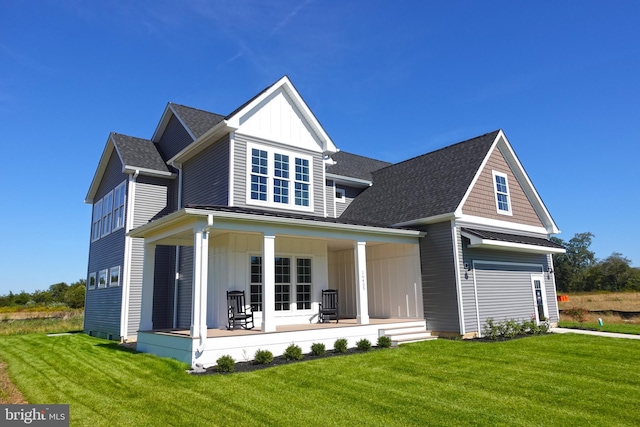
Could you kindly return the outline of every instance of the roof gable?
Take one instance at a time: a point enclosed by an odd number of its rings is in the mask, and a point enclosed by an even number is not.
[[[373,185],[352,201],[341,217],[368,221],[385,224],[397,224],[447,214],[453,215],[467,191],[500,131],[496,131],[465,141],[410,159],[373,172]]]
[[[173,175],[168,169],[166,164],[159,153],[155,145],[152,141],[115,133],[111,133],[107,141],[91,184],[85,199],[85,203],[92,203],[106,170],[112,154],[115,151],[122,166],[122,172],[131,174],[138,173],[155,176],[172,177]]]
[[[359,179],[361,180],[372,181],[372,173],[375,171],[391,165],[391,163],[370,158],[342,151],[340,151],[331,155],[331,159],[335,162],[333,164],[327,167],[326,172],[330,174]]]
[[[225,118],[229,126],[241,133],[315,151],[333,153],[338,150],[288,78],[285,76],[264,90]]]

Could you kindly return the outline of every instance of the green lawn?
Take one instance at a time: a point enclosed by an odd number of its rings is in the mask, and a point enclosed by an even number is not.
[[[123,350],[114,343],[80,334],[54,337],[34,334],[0,337],[0,358],[8,363],[10,376],[30,403],[71,403],[71,425],[103,426],[218,425],[350,426],[500,425],[573,426],[640,425],[640,371],[638,367],[640,341],[565,334],[523,338],[505,342],[490,342],[440,340],[406,345],[399,348],[305,362],[257,371],[221,376],[190,376],[185,373],[186,365],[170,360]]]
[[[597,323],[589,323],[585,322],[583,323],[568,321],[559,322],[559,326],[565,328],[571,328],[584,329],[598,331],[619,333],[632,334],[640,335],[640,324],[632,324],[610,323],[606,323],[601,326]]]

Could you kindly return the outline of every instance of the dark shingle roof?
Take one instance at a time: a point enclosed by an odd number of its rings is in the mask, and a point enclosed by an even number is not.
[[[360,179],[370,181],[372,180],[372,172],[393,164],[391,163],[382,161],[342,151],[332,154],[331,158],[337,163],[327,168],[327,173]]]
[[[502,233],[490,231],[466,228],[462,228],[461,231],[479,237],[479,238],[497,241],[513,243],[526,244],[551,248],[564,249],[564,247],[547,239],[527,236]]]
[[[449,146],[393,165],[373,172],[374,185],[367,189],[354,200],[341,216],[345,219],[368,221],[384,224],[393,224],[455,212],[499,131],[495,131],[478,137]]]
[[[174,103],[170,103],[170,104],[174,111],[197,139],[224,119],[224,116],[213,113]]]
[[[157,149],[156,145],[152,141],[120,134],[112,133],[111,137],[124,165],[158,171],[168,172],[167,166]]]

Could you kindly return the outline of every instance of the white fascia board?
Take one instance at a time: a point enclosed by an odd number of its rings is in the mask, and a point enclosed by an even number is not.
[[[503,229],[533,233],[546,235],[550,234],[545,227],[534,226],[507,221],[493,219],[469,215],[464,215],[455,218],[459,221],[473,224],[497,227]]]
[[[151,169],[137,167],[135,166],[125,165],[122,171],[123,173],[132,174],[138,173],[142,175],[162,177],[169,178],[175,178],[177,174],[167,171],[159,171]]]
[[[234,132],[237,128],[230,126],[226,120],[222,120],[199,138],[190,144],[165,163],[170,165],[181,164],[201,151],[211,143],[215,142],[218,138],[227,133]]]
[[[241,119],[249,112],[273,94],[273,93],[281,88],[285,90],[308,123],[309,123],[322,143],[322,152],[325,154],[330,153],[334,153],[338,151],[336,146],[321,125],[295,88],[287,76],[284,76],[270,87],[230,117],[228,119],[229,126],[239,129],[241,123]]]
[[[501,143],[499,146],[501,152],[512,169],[514,174],[518,180],[523,179],[525,185],[520,184],[525,193],[533,204],[534,209],[541,217],[549,234],[556,234],[560,232],[529,177],[508,140],[505,135],[503,135],[501,130],[502,138]]]
[[[408,243],[426,234],[419,231],[354,225],[317,221],[304,220],[292,218],[261,216],[251,214],[230,212],[219,212],[202,209],[185,208],[132,230],[128,235],[132,237],[146,237],[159,235],[168,236],[179,230],[183,231],[191,227],[195,220],[201,219],[213,214],[214,228],[218,225],[226,229],[241,231],[256,231],[256,224],[260,224],[259,230],[263,232],[266,225],[283,231],[286,227],[286,234],[290,234],[292,228],[303,229],[307,230],[299,235],[307,235],[311,234],[317,237],[331,238],[336,233],[346,233],[367,234],[371,236],[377,236],[377,240],[404,240]],[[166,228],[173,228],[169,233]],[[247,223],[252,225],[247,227]]]
[[[447,213],[424,218],[421,218],[409,221],[393,224],[394,226],[399,227],[410,227],[423,225],[437,223],[445,221],[448,221],[456,219],[455,213]]]
[[[112,132],[108,138],[104,149],[100,159],[95,173],[88,191],[84,201],[87,204],[92,204],[94,200],[95,193],[97,192],[98,188],[108,164],[109,158],[114,150],[116,150],[115,145],[112,140]]]
[[[328,173],[326,173],[326,178],[345,185],[355,185],[359,187],[368,187],[372,186],[372,182],[367,180],[350,177],[339,175]]]
[[[500,130],[486,154],[480,166],[476,172],[472,181],[465,193],[458,206],[455,211],[455,217],[462,217],[462,208],[466,202],[470,194],[486,165],[497,144],[501,137],[504,137],[502,130]]]
[[[565,249],[519,243],[499,241],[481,238],[477,236],[463,232],[460,232],[463,236],[470,239],[470,243],[467,248],[481,248],[501,250],[506,250],[520,252],[534,253],[555,254],[566,253]]]

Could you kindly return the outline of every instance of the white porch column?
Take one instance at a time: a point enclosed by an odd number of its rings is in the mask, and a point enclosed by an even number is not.
[[[200,337],[206,339],[207,329],[206,319],[207,313],[208,266],[208,255],[209,235],[208,226],[199,225],[194,231],[193,278],[192,301],[191,337]]]
[[[262,256],[263,268],[262,313],[263,315],[261,329],[264,332],[273,332],[276,330],[275,319],[275,236],[269,236],[265,235],[263,239],[263,252]]]
[[[139,330],[144,331],[149,331],[153,329],[153,320],[152,322],[153,310],[154,278],[156,244],[152,243],[145,243],[144,248],[143,277],[141,301],[141,314]]]
[[[355,257],[355,272],[356,296],[357,318],[357,324],[369,324],[368,303],[367,280],[366,251],[366,242],[357,242],[354,249]]]

